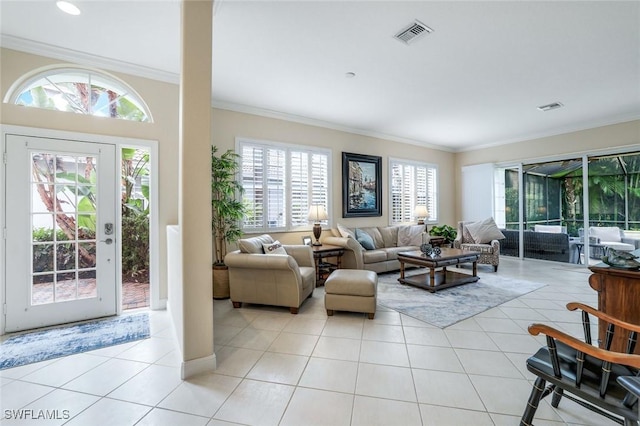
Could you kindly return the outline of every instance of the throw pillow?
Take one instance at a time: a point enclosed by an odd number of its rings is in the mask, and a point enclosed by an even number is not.
[[[534,227],[534,231],[536,232],[557,233],[563,233],[562,226],[556,225],[535,225]]]
[[[355,232],[356,240],[367,250],[373,250],[375,249],[375,245],[373,239],[370,235],[363,231],[357,228],[356,227]]]
[[[482,221],[470,223],[465,225],[474,241],[477,244],[483,244],[491,242],[493,240],[504,239],[505,237],[495,223],[494,219],[491,217]]]
[[[282,254],[286,255],[287,253],[283,246],[282,245],[277,239],[276,241],[270,244],[263,244],[264,253],[268,255],[275,254]]]
[[[420,246],[423,242],[423,235],[425,232],[425,225],[412,225],[410,226],[401,226],[398,232],[398,246]]]
[[[462,228],[463,229],[462,234],[462,243],[475,243],[475,241],[473,239],[473,238],[469,232],[467,225],[466,223]]]
[[[338,223],[337,226],[337,228],[340,234],[343,238],[351,238],[356,239],[356,237],[354,233],[346,227]]]
[[[264,235],[243,239],[238,240],[238,245],[242,253],[257,254],[263,254],[263,244],[269,244],[274,242],[270,235],[264,233]]]

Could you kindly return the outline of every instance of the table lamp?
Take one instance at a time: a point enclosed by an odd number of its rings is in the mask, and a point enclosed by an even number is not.
[[[313,244],[313,246],[320,246],[322,245],[319,240],[322,230],[320,223],[320,221],[328,219],[328,215],[323,205],[311,205],[309,212],[308,219],[314,222],[313,230],[313,234],[316,240]]]
[[[418,224],[420,225],[424,225],[425,223],[425,219],[427,219],[429,215],[429,213],[425,205],[420,205],[416,206],[414,211],[414,215],[418,220]]]

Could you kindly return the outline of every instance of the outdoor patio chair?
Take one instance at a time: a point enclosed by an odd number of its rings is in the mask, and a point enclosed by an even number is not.
[[[537,376],[520,424],[522,426],[531,426],[541,399],[552,394],[551,406],[557,408],[563,396],[588,409],[626,426],[636,425],[639,418],[637,397],[617,381],[618,377],[637,376],[640,365],[640,355],[633,354],[640,326],[627,323],[588,306],[578,303],[568,303],[567,308],[572,311],[581,309],[585,341],[580,340],[554,328],[543,324],[533,324],[528,327],[529,333],[536,336],[541,333],[546,335],[547,345],[541,348],[526,361],[528,371]],[[601,348],[592,345],[590,314],[608,325]],[[615,334],[622,334],[627,342],[626,353],[609,351]],[[547,381],[549,385],[545,388]]]

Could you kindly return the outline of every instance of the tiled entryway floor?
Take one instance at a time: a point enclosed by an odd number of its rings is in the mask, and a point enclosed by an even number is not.
[[[151,339],[26,366],[0,371],[0,407],[2,415],[17,409],[68,410],[69,420],[45,422],[35,421],[31,424],[108,425],[212,425],[234,424],[261,425],[518,425],[531,389],[532,377],[525,369],[525,359],[544,343],[541,337],[531,337],[525,329],[532,322],[544,322],[578,335],[581,331],[580,316],[563,308],[568,301],[580,301],[596,306],[596,294],[587,284],[589,270],[572,265],[502,258],[498,275],[548,283],[545,287],[442,330],[380,306],[374,321],[359,314],[339,313],[328,319],[323,304],[323,287],[316,289],[313,298],[304,303],[298,315],[291,315],[287,309],[268,307],[232,308],[230,300],[214,301],[214,337],[218,368],[215,372],[186,381],[179,381],[180,358],[167,312],[151,312]],[[535,425],[609,425],[615,424],[565,399],[554,410],[545,399],[535,418]],[[481,267],[478,274],[493,274],[490,267]],[[19,424],[4,420],[3,424]]]

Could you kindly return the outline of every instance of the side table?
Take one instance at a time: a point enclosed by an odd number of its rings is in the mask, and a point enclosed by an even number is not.
[[[330,274],[335,270],[341,268],[341,263],[344,252],[344,248],[339,246],[324,244],[320,246],[312,246],[316,272],[316,286],[324,285],[324,283]],[[335,258],[335,263],[327,262],[328,258]]]

